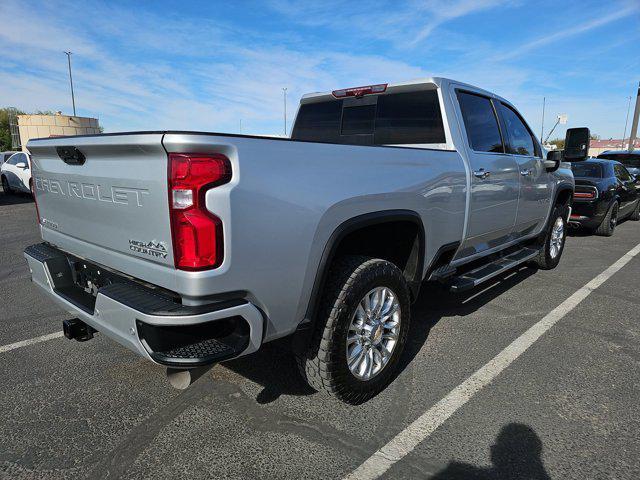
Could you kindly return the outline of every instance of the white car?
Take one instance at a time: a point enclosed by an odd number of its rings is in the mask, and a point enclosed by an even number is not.
[[[23,152],[19,152],[14,154],[4,163],[0,166],[0,178],[2,185],[5,194],[9,194],[15,191],[31,193],[31,160],[29,154]]]

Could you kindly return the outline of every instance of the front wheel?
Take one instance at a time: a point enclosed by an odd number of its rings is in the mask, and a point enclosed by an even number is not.
[[[537,257],[535,257],[532,263],[539,268],[546,270],[554,269],[559,263],[564,249],[567,233],[567,207],[564,205],[557,205],[553,210],[550,224],[547,231]]]
[[[348,403],[359,404],[375,396],[391,382],[397,373],[398,362],[405,344],[410,322],[410,296],[408,287],[401,270],[389,261],[361,256],[346,256],[336,261],[332,267],[319,310],[315,335],[306,354],[297,358],[302,375],[312,388],[325,391]]]

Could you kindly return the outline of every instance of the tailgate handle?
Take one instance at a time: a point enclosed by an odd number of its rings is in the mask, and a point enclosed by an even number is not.
[[[74,146],[56,146],[56,151],[59,157],[66,163],[72,165],[83,165],[86,159],[83,153]]]

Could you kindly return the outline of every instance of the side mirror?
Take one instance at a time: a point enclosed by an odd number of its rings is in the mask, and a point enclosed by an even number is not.
[[[563,156],[565,161],[574,162],[585,161],[588,155],[590,140],[590,132],[588,128],[583,127],[581,128],[575,128],[567,129],[565,141],[565,146]]]
[[[552,150],[547,153],[547,157],[544,161],[544,168],[549,172],[555,171],[559,168],[561,163],[563,159],[563,154],[562,150]]]
[[[22,162],[20,162],[16,164],[16,167],[24,170],[28,168],[26,163]]]

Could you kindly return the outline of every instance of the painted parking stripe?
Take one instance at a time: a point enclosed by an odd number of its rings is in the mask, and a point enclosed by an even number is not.
[[[0,353],[4,353],[13,350],[23,347],[43,342],[54,339],[59,338],[63,336],[63,332],[59,331],[61,332],[57,332],[33,338],[2,346],[0,346]]]
[[[578,290],[542,319],[530,328],[487,363],[468,378],[371,456],[355,470],[346,476],[344,480],[361,480],[377,478],[411,452],[478,392],[492,381],[546,332],[585,299],[596,289],[640,253],[640,243],[613,264]]]

